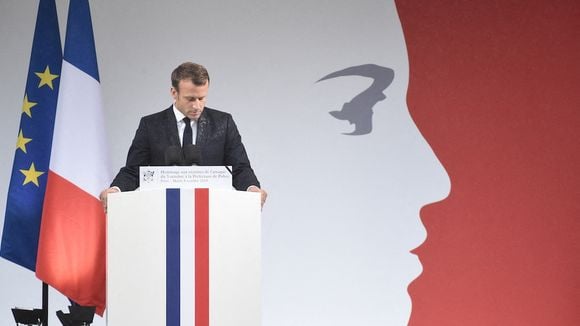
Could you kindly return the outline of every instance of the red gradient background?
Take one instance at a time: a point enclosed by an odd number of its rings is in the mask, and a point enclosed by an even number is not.
[[[451,192],[447,199],[423,208],[421,215],[428,234],[426,242],[416,250],[425,271],[408,287],[413,303],[410,325],[580,325],[580,1],[507,0],[475,1],[433,1],[401,0],[396,2],[408,49],[410,65],[408,104],[413,118],[450,176]]]

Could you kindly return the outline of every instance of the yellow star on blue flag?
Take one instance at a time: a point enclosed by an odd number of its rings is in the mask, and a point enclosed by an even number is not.
[[[22,185],[26,185],[31,182],[35,184],[38,188],[40,186],[39,183],[38,179],[41,175],[45,173],[46,172],[37,171],[33,162],[31,164],[29,169],[20,169],[20,171],[25,177],[25,178]]]
[[[49,86],[52,89],[54,89],[53,84],[53,80],[57,78],[59,76],[55,74],[51,74],[51,72],[49,66],[46,66],[45,70],[43,72],[39,73],[40,72],[35,72],[35,75],[39,77],[40,81],[38,86],[39,88],[45,85]]]
[[[28,96],[29,95],[25,94],[22,107],[22,111],[29,117],[32,117],[31,107],[32,108],[38,104],[39,103],[29,101]]]
[[[26,145],[30,142],[33,141],[31,140],[33,139],[24,137],[22,130],[20,130],[17,140],[17,148],[21,150],[25,153],[27,153]]]

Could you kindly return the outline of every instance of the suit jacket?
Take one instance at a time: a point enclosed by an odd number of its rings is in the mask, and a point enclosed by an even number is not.
[[[196,142],[201,154],[200,165],[211,166],[233,166],[233,186],[238,190],[245,190],[252,185],[261,187],[252,169],[238,130],[230,114],[206,107],[198,120]],[[142,118],[128,153],[126,166],[122,167],[110,186],[118,186],[122,191],[128,191],[135,190],[139,185],[139,166],[160,166],[165,165],[165,151],[170,146],[181,146],[179,138],[175,115],[172,106],[165,110]]]

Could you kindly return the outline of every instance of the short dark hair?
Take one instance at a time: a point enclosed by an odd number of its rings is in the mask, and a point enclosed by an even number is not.
[[[174,69],[171,75],[171,82],[173,87],[178,91],[178,85],[181,80],[190,80],[194,85],[198,86],[202,86],[209,82],[210,78],[207,69],[202,65],[190,62],[184,62]]]

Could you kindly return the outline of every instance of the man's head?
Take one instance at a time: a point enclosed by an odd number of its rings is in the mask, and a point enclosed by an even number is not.
[[[209,75],[205,67],[201,65],[189,62],[185,62],[177,67],[172,73],[171,78],[172,85],[171,94],[174,100],[175,107],[186,116],[193,120],[197,120],[201,115],[204,109],[209,86]]]

